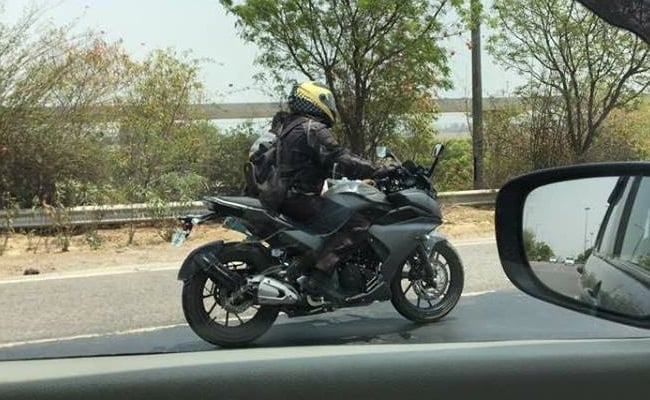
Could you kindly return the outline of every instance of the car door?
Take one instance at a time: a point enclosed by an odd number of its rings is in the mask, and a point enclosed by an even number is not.
[[[620,181],[609,200],[610,204],[600,229],[595,247],[581,272],[582,300],[615,311],[635,315],[647,315],[650,311],[650,299],[645,295],[650,287],[650,179],[646,177],[626,177]]]

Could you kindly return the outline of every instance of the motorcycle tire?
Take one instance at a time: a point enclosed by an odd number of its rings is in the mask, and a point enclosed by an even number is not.
[[[213,309],[224,301],[219,284],[213,281],[201,270],[185,281],[182,292],[182,304],[185,317],[191,329],[200,337],[209,343],[223,347],[240,347],[248,344],[261,336],[272,326],[278,315],[279,311],[277,307],[251,305],[251,308],[255,307],[256,311],[253,316],[244,321],[236,313],[232,321],[239,320],[242,324],[235,326],[228,326],[230,313],[225,309],[225,326],[220,323],[221,318],[212,317],[205,304],[207,298],[214,301]],[[230,266],[236,263],[241,263],[245,269],[237,268],[237,272],[245,276],[251,275],[266,268],[264,259],[254,252],[250,251],[245,247],[226,245],[217,256],[221,264]],[[206,284],[213,286],[212,293],[205,291]]]
[[[456,305],[460,299],[464,285],[464,272],[462,263],[456,251],[445,240],[436,244],[428,256],[424,250],[418,250],[431,259],[439,260],[439,256],[443,257],[446,262],[443,267],[447,267],[448,281],[443,298],[433,305],[428,299],[423,300],[431,307],[421,308],[422,299],[412,286],[416,286],[420,293],[426,293],[426,284],[423,279],[412,281],[410,271],[405,270],[409,264],[405,263],[401,270],[397,272],[391,283],[391,301],[395,309],[403,316],[412,321],[420,323],[429,323],[438,321],[449,313]],[[413,289],[418,299],[416,304],[412,303],[406,294]],[[407,290],[403,287],[406,280]]]

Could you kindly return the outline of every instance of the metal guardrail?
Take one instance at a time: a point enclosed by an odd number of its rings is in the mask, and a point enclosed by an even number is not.
[[[194,114],[199,115],[206,119],[237,119],[260,118],[271,118],[278,110],[282,109],[283,103],[270,103],[237,103],[203,104],[195,104],[191,106],[191,110]],[[441,113],[469,112],[471,109],[471,98],[440,98],[435,100]],[[523,100],[518,97],[487,97],[483,99],[484,110],[496,110],[521,105]]]
[[[107,206],[88,206],[76,207],[64,210],[53,210],[49,212],[43,209],[22,209],[9,216],[11,220],[11,228],[19,229],[42,228],[60,226],[105,225],[147,222],[164,219],[172,219],[178,216],[186,214],[199,213],[205,210],[203,202],[197,201],[186,203],[171,203],[154,206],[147,204],[113,205]],[[494,205],[498,190],[474,190],[472,191],[444,192],[438,193],[438,199],[441,204],[450,205]],[[0,210],[0,229],[5,228],[8,215],[6,210]]]
[[[149,222],[158,219],[172,219],[179,215],[197,213],[205,210],[203,202],[193,202],[189,203],[171,203],[155,206],[148,204],[115,205],[105,206],[83,206],[49,212],[41,208],[17,210],[14,215],[10,215],[12,228],[19,229],[54,227],[58,225],[68,225],[72,226],[95,225],[124,224],[130,223]],[[0,229],[5,228],[7,217],[7,210],[0,210]]]
[[[466,191],[444,192],[438,193],[438,201],[440,204],[455,205],[478,206],[485,205],[495,205],[496,199],[498,193],[498,189],[490,189],[488,190],[476,190]]]

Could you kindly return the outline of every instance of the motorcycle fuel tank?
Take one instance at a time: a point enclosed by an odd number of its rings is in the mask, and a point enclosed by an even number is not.
[[[389,204],[386,195],[376,188],[361,181],[353,180],[328,180],[329,189],[322,195],[325,197],[345,207],[355,209],[362,208],[370,203]]]

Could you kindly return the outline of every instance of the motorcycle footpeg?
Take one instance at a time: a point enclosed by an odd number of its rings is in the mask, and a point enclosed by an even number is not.
[[[350,306],[368,304],[377,301],[385,301],[390,299],[390,289],[386,283],[382,282],[369,292],[356,295],[345,299],[345,305]]]

